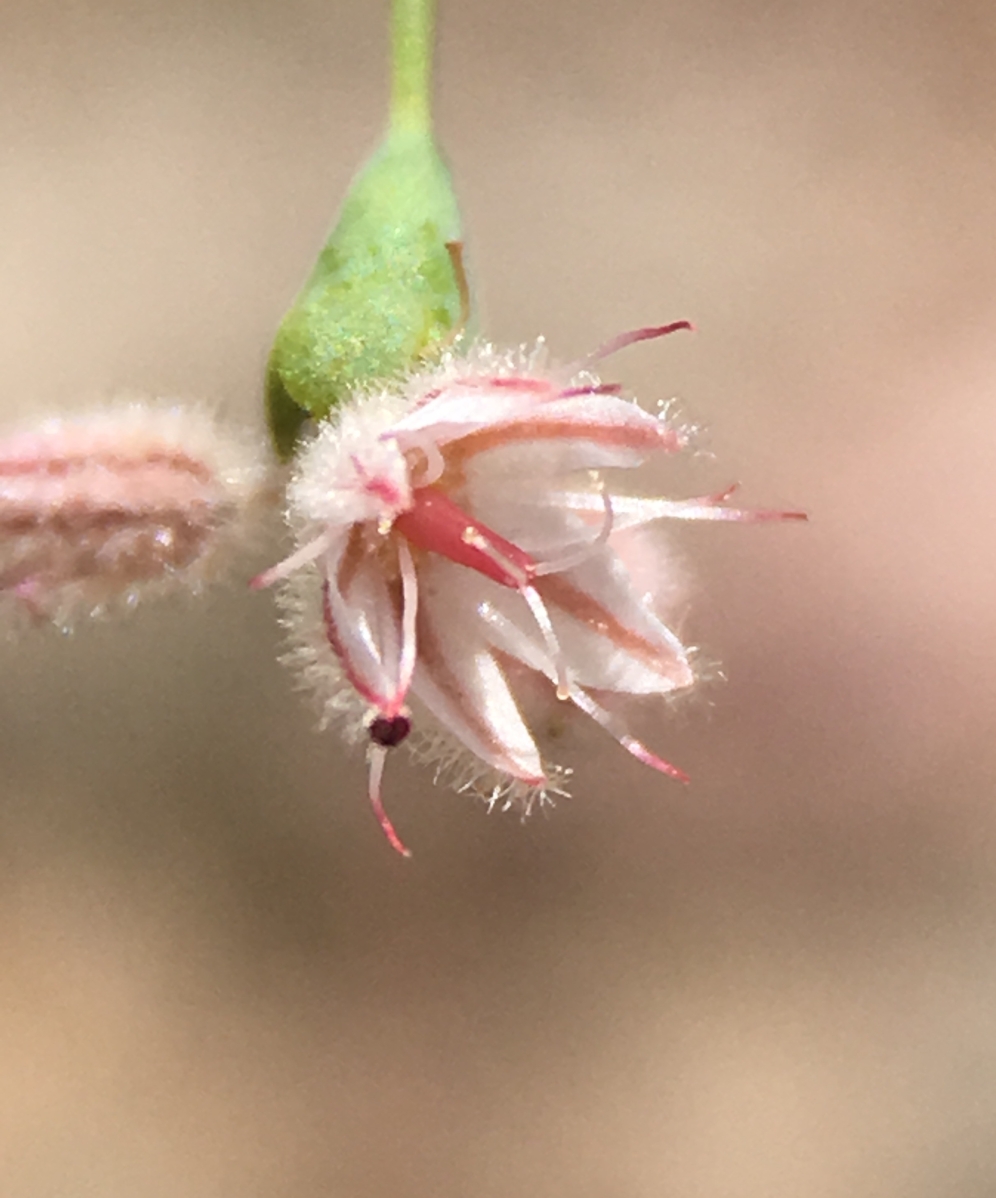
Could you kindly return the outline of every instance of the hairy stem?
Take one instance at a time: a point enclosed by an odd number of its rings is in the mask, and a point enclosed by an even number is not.
[[[435,4],[435,0],[392,0],[392,68],[390,118],[392,129],[400,130],[431,132],[431,83]]]

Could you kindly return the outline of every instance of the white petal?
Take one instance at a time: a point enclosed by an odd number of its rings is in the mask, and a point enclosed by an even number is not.
[[[556,394],[551,385],[544,384],[542,389],[517,389],[511,386],[486,387],[458,383],[449,383],[438,397],[415,408],[395,423],[384,436],[395,439],[403,449],[418,447],[426,436],[438,445],[446,444],[481,429],[522,418],[533,412],[552,394]]]
[[[686,651],[679,639],[640,600],[622,563],[608,550],[598,551],[584,564],[564,573],[545,576],[536,580],[536,587],[547,605],[562,658],[572,681],[579,686],[636,694],[663,694],[689,686],[695,680]],[[489,608],[503,619],[491,622],[492,644],[555,680],[558,668],[523,599],[514,592],[489,592]]]
[[[573,511],[549,503],[547,490],[540,485],[524,485],[511,489],[476,487],[468,490],[467,509],[484,525],[532,556],[543,559],[557,557],[585,542],[592,540],[598,530],[596,524]],[[600,510],[604,518],[604,504]]]
[[[655,691],[663,692],[689,686],[695,680],[686,649],[675,633],[654,614],[644,594],[638,592],[624,564],[610,548],[606,548],[571,570],[537,580],[538,588],[554,614],[560,610],[585,627],[589,641],[592,635],[640,661],[658,680]],[[668,589],[666,579],[661,579],[657,588],[662,592]],[[592,677],[582,685],[604,686]],[[606,625],[606,614],[611,621]]]
[[[361,525],[339,539],[324,560],[325,585],[323,605],[327,635],[352,684],[365,700],[385,713],[396,711],[402,704],[406,687],[403,624],[396,572],[385,570],[382,554],[391,551],[388,546],[378,546],[375,553],[367,543]]]
[[[483,594],[504,588],[452,562],[436,559],[420,570],[420,600],[418,626],[419,655],[412,690],[433,715],[474,754],[493,767],[531,785],[542,785],[545,779],[540,755],[519,711],[507,681],[482,633],[477,610]]]
[[[486,459],[474,464],[480,470],[487,470],[493,478],[535,477],[537,472],[546,479],[580,469],[636,466],[652,451],[676,451],[683,443],[677,431],[633,402],[612,395],[594,394],[554,400],[512,419],[501,420],[468,432],[446,452],[448,463],[468,470],[475,459]]]

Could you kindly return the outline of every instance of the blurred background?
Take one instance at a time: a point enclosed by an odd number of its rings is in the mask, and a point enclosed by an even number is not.
[[[439,129],[455,171],[488,335],[512,344],[541,334],[566,359],[627,328],[688,316],[700,332],[630,349],[611,369],[647,403],[672,397],[710,432],[696,485],[743,481],[745,502],[807,508],[811,525],[680,529],[679,550],[695,579],[683,632],[726,672],[672,712],[645,711],[640,729],[694,778],[686,789],[650,774],[583,721],[567,727],[561,757],[578,768],[574,799],[524,824],[441,790],[405,760],[392,765],[387,804],[416,857],[404,863],[384,843],[364,799],[364,761],[324,734],[281,666],[271,597],[235,589],[202,603],[150,604],[122,623],[7,637],[0,646],[0,1186],[4,1198],[422,1198],[982,1198],[996,1192],[996,336],[996,8],[982,0],[618,3],[441,0]],[[263,366],[274,327],[310,266],[354,170],[379,136],[385,105],[386,3],[252,0],[5,0],[0,15],[0,404],[4,418],[71,408],[127,391],[206,398],[258,428]],[[246,566],[246,576],[282,551],[276,536]]]

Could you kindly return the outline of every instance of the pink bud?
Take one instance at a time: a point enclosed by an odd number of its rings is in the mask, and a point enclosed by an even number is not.
[[[242,434],[234,433],[203,409],[149,402],[134,402],[52,419],[0,435],[0,589],[17,596],[35,616],[66,624],[75,614],[96,614],[117,599],[132,607],[141,596],[182,587],[195,592],[222,572],[232,550],[245,541],[249,511],[266,475],[262,456]]]

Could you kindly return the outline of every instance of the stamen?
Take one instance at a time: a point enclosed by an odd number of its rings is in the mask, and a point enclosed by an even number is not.
[[[330,543],[328,533],[323,533],[278,564],[261,573],[250,581],[249,585],[252,590],[264,589],[276,582],[284,579],[328,550]]]
[[[694,331],[694,327],[688,320],[680,320],[663,326],[647,327],[623,333],[610,340],[587,356],[583,361],[583,365],[603,359],[639,342],[660,338],[682,330]]]
[[[686,783],[690,780],[683,771],[652,752],[641,742],[624,730],[609,712],[596,703],[587,693],[577,687],[572,687],[569,698],[578,708],[597,722],[626,750],[643,763],[660,772]]]
[[[417,576],[411,553],[403,538],[396,538],[400,573],[402,582],[402,640],[398,682],[398,703],[402,701],[410,687],[416,664],[417,652],[416,626],[418,603],[418,589]],[[397,714],[393,711],[387,714]]]
[[[586,561],[606,544],[613,530],[614,518],[612,499],[607,490],[603,480],[599,480],[598,491],[602,499],[605,514],[601,530],[592,541],[580,547],[574,552],[553,561],[539,562],[534,571],[534,576],[540,576],[563,572],[572,569]]]
[[[440,479],[445,470],[445,461],[437,444],[428,435],[424,440],[413,436],[411,448],[422,452],[426,459],[425,472],[417,478],[411,477],[411,486],[415,489],[434,484]]]
[[[571,697],[571,685],[566,660],[554,630],[549,613],[537,590],[531,586],[522,586],[520,590],[543,636],[554,665],[557,699],[564,701]]]
[[[590,395],[620,395],[623,390],[622,384],[613,382],[600,382],[570,387],[558,393],[557,398],[562,399]]]
[[[761,509],[742,509],[722,506],[735,490],[734,485],[721,492],[684,500],[673,500],[616,495],[613,500],[616,529],[625,529],[644,525],[660,519],[702,520],[753,523],[789,520],[808,520],[805,512]],[[594,514],[596,507],[594,495],[589,492],[551,491],[547,500],[560,507],[577,512]]]
[[[392,847],[401,855],[407,858],[411,858],[411,853],[397,835],[392,823],[383,806],[381,792],[387,750],[380,746],[374,745],[368,750],[369,762],[369,795],[370,801],[381,828]]]

